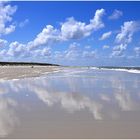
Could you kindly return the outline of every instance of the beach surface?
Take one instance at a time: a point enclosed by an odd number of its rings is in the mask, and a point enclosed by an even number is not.
[[[34,139],[39,138],[37,139],[45,138],[43,139],[52,138],[69,139],[78,138],[80,139],[85,138],[116,139],[114,138],[121,139],[123,138],[128,139],[140,138],[140,73],[132,73],[124,71],[94,69],[90,69],[86,67],[77,68],[67,67],[33,67],[35,68],[27,67],[14,67],[9,66],[0,68],[1,78],[12,78],[8,80],[0,80],[0,138],[15,139],[30,138]]]
[[[5,80],[14,79],[18,79],[30,77],[35,77],[40,76],[45,73],[47,74],[48,73],[57,71],[57,70],[61,68],[58,66],[0,66],[0,79]]]

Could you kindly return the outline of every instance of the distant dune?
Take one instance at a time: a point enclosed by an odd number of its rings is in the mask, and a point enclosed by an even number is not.
[[[34,65],[43,66],[60,66],[57,64],[44,63],[34,62],[0,62],[1,67],[2,66],[7,65],[15,65],[13,66],[20,65],[26,65],[30,66]]]

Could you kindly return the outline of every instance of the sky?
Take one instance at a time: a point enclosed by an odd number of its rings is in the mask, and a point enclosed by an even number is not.
[[[69,2],[63,1],[59,2],[49,1],[12,1],[10,2],[0,2],[0,61],[19,61],[55,63],[55,64],[81,66],[140,66],[140,2],[125,2],[115,2],[87,1],[77,2],[73,1]]]

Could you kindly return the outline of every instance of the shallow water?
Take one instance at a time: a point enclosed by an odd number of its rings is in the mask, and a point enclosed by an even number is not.
[[[118,71],[97,70],[84,68],[78,69],[68,69],[68,68],[55,73],[44,75],[38,77],[15,80],[0,81],[0,137],[3,138],[140,138],[140,74],[130,73]]]

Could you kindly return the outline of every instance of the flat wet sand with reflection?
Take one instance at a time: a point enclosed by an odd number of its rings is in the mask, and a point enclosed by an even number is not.
[[[8,80],[0,81],[0,137],[3,138],[140,138],[140,74],[129,73],[125,72],[118,71],[96,70],[83,68],[83,69],[62,68],[58,73],[52,73],[38,77],[28,78],[16,80]]]

